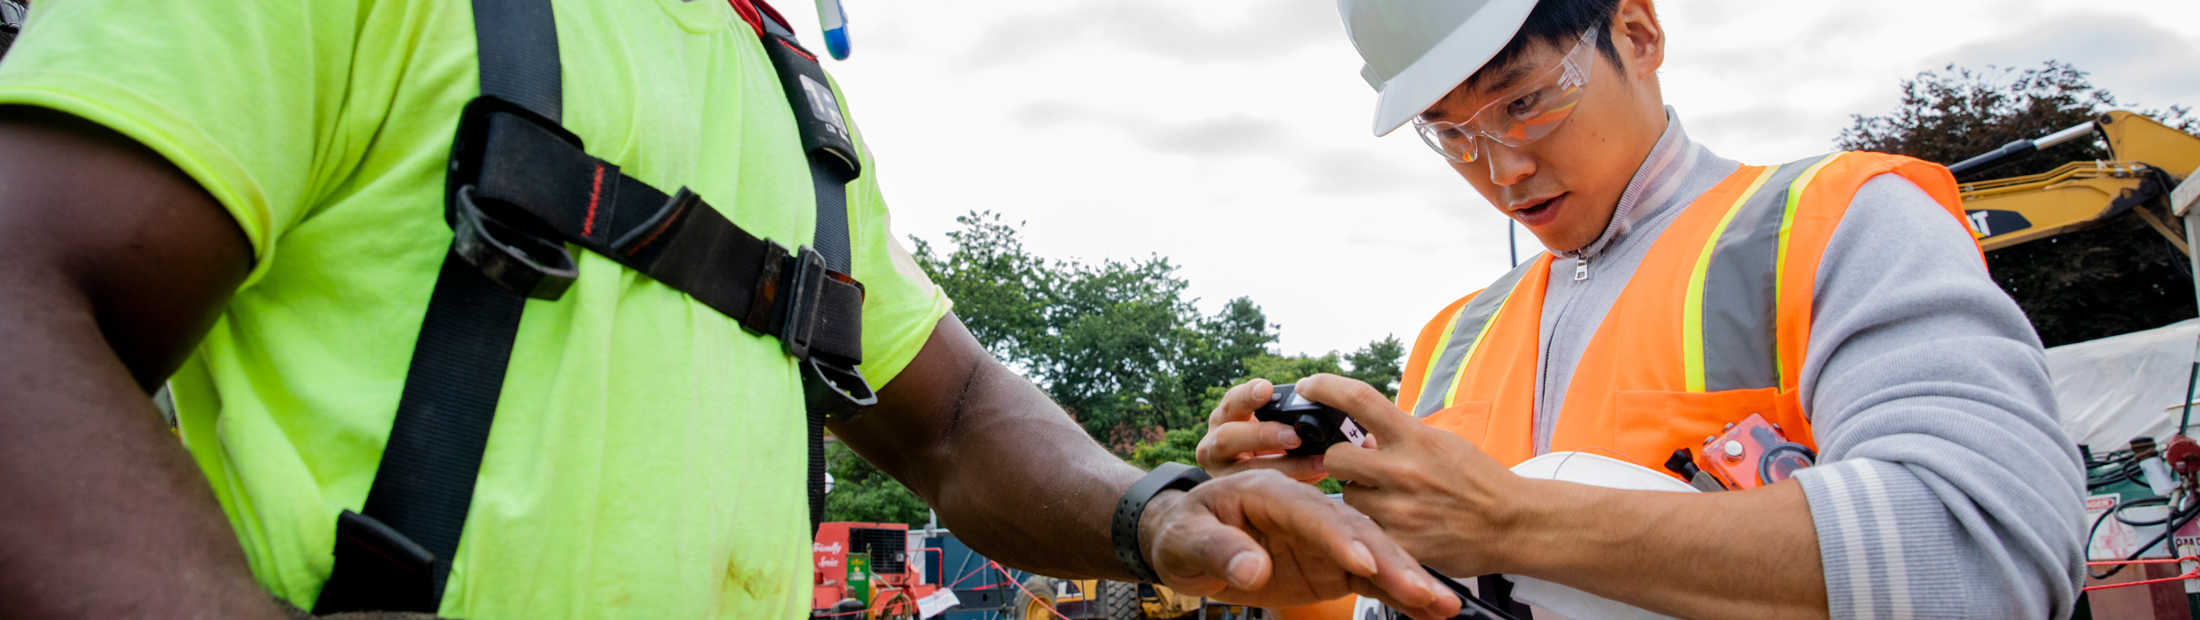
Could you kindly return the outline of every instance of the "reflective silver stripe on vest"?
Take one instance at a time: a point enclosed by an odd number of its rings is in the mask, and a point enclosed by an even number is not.
[[[1706,391],[1778,387],[1776,348],[1776,287],[1779,241],[1791,185],[1814,165],[1839,153],[1784,164],[1777,169],[1760,190],[1743,204],[1716,242],[1705,274],[1701,302],[1704,387]]]
[[[1432,363],[1413,413],[1417,417],[1424,417],[1441,410],[1446,396],[1482,329],[1504,304],[1519,281],[1527,271],[1544,265],[1542,260],[1529,260],[1518,266],[1487,287],[1459,310],[1448,342]]]

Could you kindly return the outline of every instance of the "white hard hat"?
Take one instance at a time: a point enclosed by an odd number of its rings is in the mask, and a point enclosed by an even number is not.
[[[1510,41],[1537,2],[1533,0],[1338,0],[1339,10],[1352,43],[1363,59],[1362,77],[1379,92],[1372,132],[1378,136],[1389,133],[1432,105],[1474,73]]]

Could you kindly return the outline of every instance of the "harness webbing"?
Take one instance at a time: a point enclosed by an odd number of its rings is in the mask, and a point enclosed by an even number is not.
[[[472,0],[483,95],[467,105],[454,141],[446,195],[446,217],[455,235],[438,273],[375,481],[360,512],[344,511],[338,516],[334,568],[315,606],[315,613],[375,610],[435,612],[439,604],[464,527],[515,336],[528,297],[556,301],[578,274],[564,244],[572,243],[640,272],[739,322],[747,330],[776,337],[802,367],[807,405],[812,528],[822,512],[822,427],[827,415],[871,404],[876,399],[860,374],[862,285],[850,277],[845,184],[860,172],[855,150],[814,57],[803,53],[780,23],[764,39],[799,123],[816,194],[816,250],[787,248],[749,234],[684,187],[669,195],[620,172],[618,166],[587,154],[579,138],[559,126],[562,92],[555,22],[548,0]]]

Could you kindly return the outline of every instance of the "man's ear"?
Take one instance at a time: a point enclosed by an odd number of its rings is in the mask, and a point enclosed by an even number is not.
[[[1612,20],[1610,36],[1630,79],[1649,79],[1662,64],[1664,52],[1664,33],[1650,0],[1621,0]]]

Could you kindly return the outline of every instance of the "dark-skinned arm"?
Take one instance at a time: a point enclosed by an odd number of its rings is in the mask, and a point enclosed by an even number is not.
[[[0,515],[0,598],[14,617],[88,617],[271,618],[284,616],[251,576],[239,545],[203,478],[148,400],[148,394],[185,359],[251,266],[251,247],[225,211],[193,181],[156,154],[106,129],[64,115],[13,106],[0,109],[0,337],[8,353],[0,356],[0,497],[10,498]]]
[[[970,547],[1006,564],[1047,574],[1128,580],[1130,575],[1113,556],[1109,533],[1112,511],[1121,494],[1143,473],[1106,452],[1038,388],[991,357],[952,314],[940,322],[914,361],[880,391],[880,404],[860,417],[832,424],[833,432],[861,455],[927,500]],[[1418,571],[1416,562],[1366,517],[1309,487],[1269,471],[1217,479],[1185,493],[1165,493],[1151,504],[1140,522],[1141,549],[1166,584],[1181,591],[1257,605],[1284,606],[1325,600],[1355,592],[1384,599],[1421,617],[1448,617],[1459,604]]]

